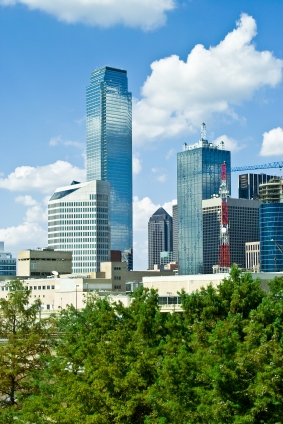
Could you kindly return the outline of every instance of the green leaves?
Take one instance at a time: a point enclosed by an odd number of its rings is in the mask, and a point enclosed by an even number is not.
[[[36,306],[28,312],[25,293],[20,293],[24,307],[7,305],[6,320],[15,318],[18,325],[14,334],[12,326],[4,328],[13,348],[4,352],[0,371],[3,381],[8,381],[10,375],[26,375],[16,393],[20,401],[5,411],[21,423],[96,424],[120,423],[127,424],[135,423],[158,424],[281,423],[283,414],[283,280],[276,278],[270,285],[272,291],[268,294],[261,289],[260,282],[252,279],[250,274],[240,272],[237,267],[233,267],[230,275],[217,289],[211,285],[192,294],[181,293],[184,313],[162,314],[158,302],[158,294],[155,290],[141,289],[134,294],[130,307],[125,308],[122,303],[113,303],[107,298],[102,298],[89,294],[84,310],[77,311],[71,306],[61,312],[60,317],[54,318],[53,337],[49,350],[35,350],[43,344],[42,329],[35,330],[39,323],[35,319],[33,330],[25,341],[19,336],[26,328],[22,317],[32,321],[32,317],[36,317]],[[34,358],[31,369],[27,369],[30,358]]]

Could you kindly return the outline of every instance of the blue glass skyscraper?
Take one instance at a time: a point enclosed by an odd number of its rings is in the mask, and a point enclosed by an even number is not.
[[[178,213],[178,251],[179,275],[196,274],[203,273],[203,229],[202,200],[210,199],[212,195],[219,193],[221,178],[220,165],[225,162],[229,171],[231,164],[230,152],[223,149],[223,145],[217,146],[207,141],[206,137],[205,124],[202,124],[202,131],[200,141],[194,145],[190,146],[184,145],[184,151],[177,154],[177,191]],[[227,178],[229,193],[231,190],[231,174],[228,170]]]
[[[90,83],[86,92],[87,106],[86,111],[87,133],[86,163],[87,173],[87,181],[94,180],[107,180],[110,184],[110,215],[111,237],[111,250],[123,250],[132,249],[133,243],[132,218],[132,96],[128,89],[127,71],[123,70],[107,67],[92,72]]]

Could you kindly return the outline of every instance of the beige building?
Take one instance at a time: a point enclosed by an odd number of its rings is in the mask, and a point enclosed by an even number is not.
[[[187,294],[191,294],[202,287],[206,287],[211,283],[215,287],[220,284],[223,279],[229,277],[228,273],[218,273],[214,274],[208,274],[186,275],[182,276],[178,275],[171,277],[143,277],[143,286],[149,288],[157,289],[159,296],[159,304],[160,302],[162,312],[171,311],[182,311],[180,303],[180,299],[178,294],[183,288]],[[253,279],[260,279],[262,288],[268,292],[269,291],[268,282],[276,276],[283,276],[282,272],[271,273],[253,272],[251,274]]]
[[[246,270],[257,271],[257,273],[260,269],[260,243],[259,241],[257,242],[253,242],[245,243],[246,261]]]
[[[88,277],[94,279],[106,279],[112,281],[112,290],[118,292],[126,292],[126,283],[131,282],[142,282],[143,277],[148,276],[169,276],[174,275],[174,271],[170,270],[162,270],[158,269],[147,271],[149,270],[141,271],[127,271],[127,262],[102,262],[100,266],[100,272],[96,272],[83,274],[71,274],[64,277]]]
[[[18,254],[18,268],[17,275],[21,277],[34,277],[36,278],[50,276],[55,270],[59,275],[64,274],[68,274],[72,272],[72,252],[55,250],[50,248],[40,248],[42,249],[20,251]]]

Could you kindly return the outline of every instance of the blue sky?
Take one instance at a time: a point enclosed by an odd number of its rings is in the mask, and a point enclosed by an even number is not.
[[[172,202],[176,197],[176,153],[181,151],[183,142],[193,145],[199,138],[200,123],[206,121],[208,140],[217,142],[223,139],[232,152],[232,166],[264,163],[281,160],[283,151],[282,109],[283,95],[282,77],[283,57],[283,0],[256,1],[226,0],[108,0],[0,0],[0,49],[1,54],[0,79],[0,129],[1,155],[0,178],[0,240],[4,240],[6,249],[16,255],[19,249],[47,246],[47,227],[46,204],[55,187],[66,185],[73,179],[84,180],[85,126],[85,91],[92,71],[105,65],[122,68],[128,70],[129,88],[133,93],[134,211],[135,269],[147,268],[147,224],[149,216],[162,204],[171,213]],[[233,195],[237,196],[237,176],[233,175]]]

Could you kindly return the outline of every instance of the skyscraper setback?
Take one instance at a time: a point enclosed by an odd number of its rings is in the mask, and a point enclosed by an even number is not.
[[[127,71],[106,66],[92,73],[90,83],[86,90],[87,110],[86,114],[87,128],[87,140],[86,157],[87,181],[96,180],[107,180],[110,184],[110,216],[111,238],[111,249],[124,251],[133,247],[132,214],[132,96],[128,89]]]

